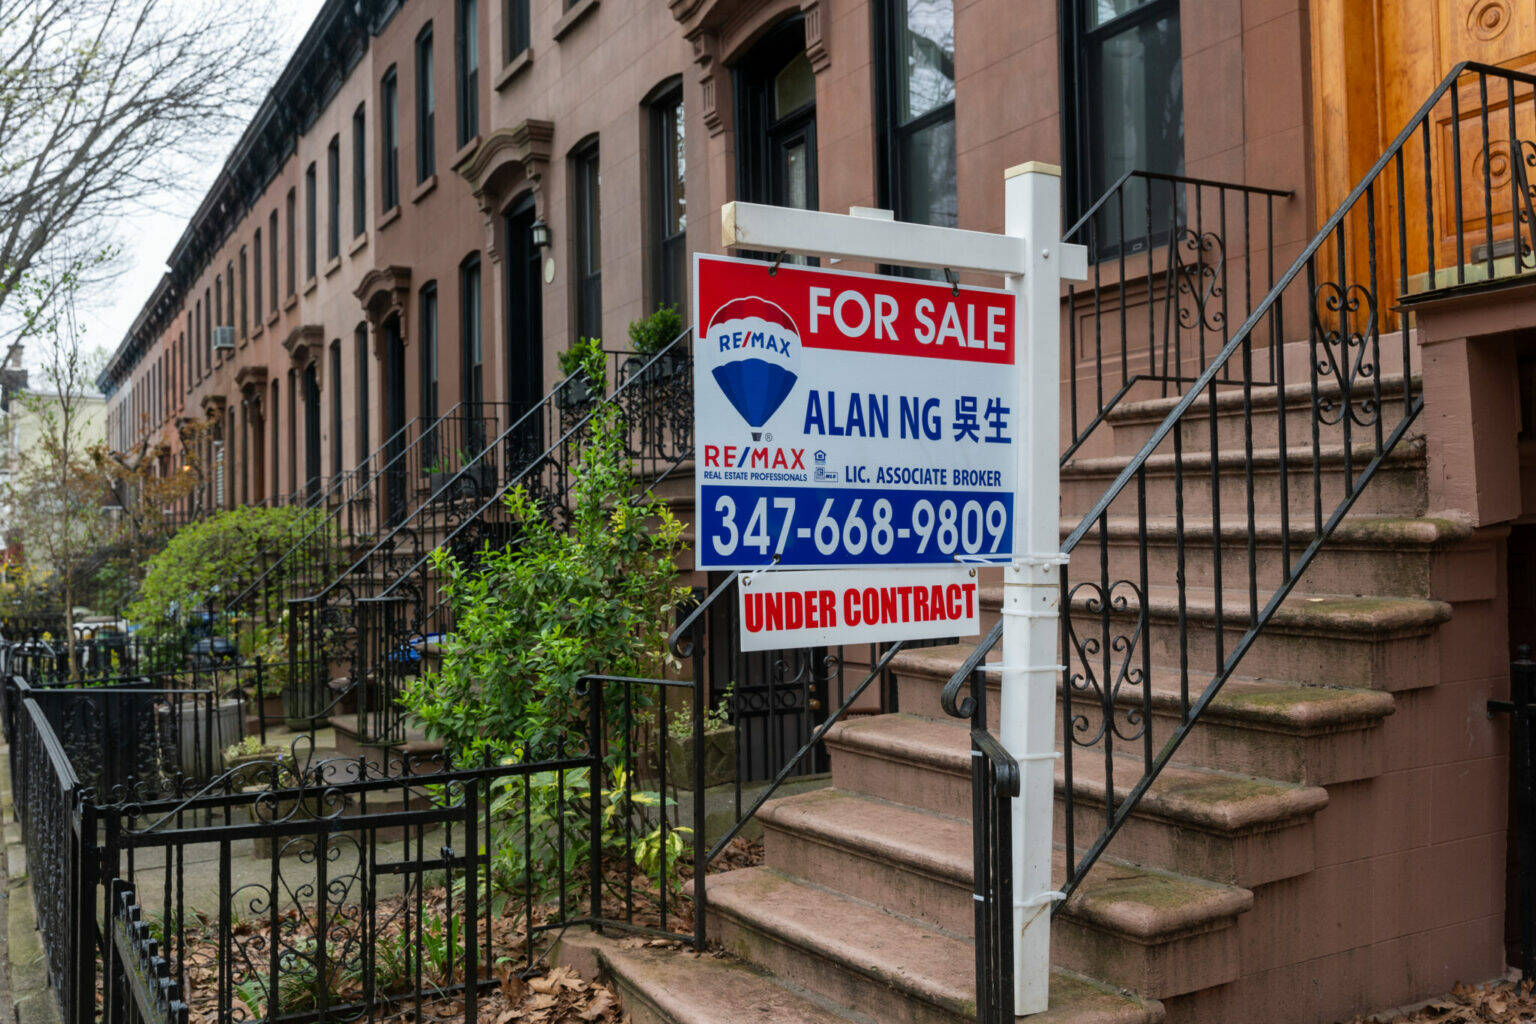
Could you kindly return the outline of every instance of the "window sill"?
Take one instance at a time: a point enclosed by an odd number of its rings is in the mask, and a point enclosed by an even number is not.
[[[377,226],[378,231],[383,230],[400,218],[401,214],[401,206],[397,203],[388,210],[380,219]]]
[[[559,41],[576,25],[583,20],[594,10],[598,7],[601,0],[578,0],[555,23],[552,33],[554,40]]]
[[[481,144],[483,138],[478,134],[472,137],[454,154],[450,166],[457,168],[466,160],[477,151]]]
[[[318,284],[318,278],[312,274],[307,280],[303,289],[303,295],[308,296],[314,292]]]
[[[297,306],[298,300],[298,296],[294,293],[290,293],[285,300],[282,307],[284,312],[292,311]]]
[[[341,257],[338,255],[331,258],[327,263],[323,269],[323,276],[328,278],[340,268],[342,262]]]
[[[268,326],[275,327],[279,319],[279,314],[277,310],[273,308],[267,319]]]
[[[264,328],[262,322],[258,316],[257,322],[254,325],[250,335],[251,339],[259,338],[262,336]]]
[[[366,231],[356,236],[348,248],[347,253],[348,257],[354,256],[364,248],[365,248],[368,242],[368,235]]]
[[[414,204],[418,203],[436,188],[438,181],[437,175],[433,173],[417,185],[410,196],[410,201]]]
[[[495,79],[493,87],[495,91],[500,91],[507,87],[517,75],[531,65],[533,57],[532,47],[524,49],[507,63]]]

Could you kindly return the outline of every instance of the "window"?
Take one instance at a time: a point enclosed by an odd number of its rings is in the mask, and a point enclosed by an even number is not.
[[[423,424],[431,424],[438,416],[438,309],[437,291],[435,283],[427,283],[420,291],[419,307],[420,313],[420,417]]]
[[[504,0],[503,17],[506,30],[504,62],[509,62],[529,48],[531,41],[529,18],[529,0]]]
[[[357,399],[357,463],[362,464],[370,454],[369,431],[369,373],[368,332],[365,324],[359,323],[354,332],[356,401]]]
[[[682,307],[686,274],[686,216],[685,193],[686,165],[682,89],[679,81],[651,104],[650,111],[651,133],[650,229],[652,234],[653,306],[672,304]]]
[[[224,307],[223,298],[224,292],[222,275],[216,275],[213,287],[214,311],[213,325],[217,326],[224,324]]]
[[[298,380],[295,370],[291,369],[287,373],[288,396],[287,409],[288,431],[287,459],[288,465],[288,492],[291,498],[298,495],[298,455],[297,440],[299,427],[297,402]]]
[[[193,339],[193,352],[196,380],[201,381],[203,374],[201,341],[198,336],[202,320],[201,300],[196,300],[188,327],[189,333]]]
[[[252,249],[254,254],[253,269],[253,309],[255,310],[257,323],[261,322],[263,305],[262,298],[262,269],[263,257],[261,228],[257,228],[254,233]]]
[[[746,201],[811,210],[818,207],[816,143],[816,79],[805,50],[803,20],[797,16],[785,21],[757,43],[734,71],[734,89],[737,99],[737,196]],[[802,256],[792,261],[806,263]]]
[[[461,148],[468,144],[479,132],[478,113],[478,0],[457,0],[456,41],[455,65],[456,69],[457,145]]]
[[[601,335],[601,310],[600,185],[598,140],[594,139],[577,147],[571,158],[573,249],[575,268],[576,306],[575,326],[577,338],[597,337]]]
[[[327,153],[327,260],[333,260],[339,257],[341,236],[340,217],[340,163],[339,136],[333,136],[328,144]]]
[[[270,213],[268,226],[269,236],[269,264],[271,285],[270,290],[270,307],[272,312],[276,312],[278,305],[279,260],[278,253],[278,212],[274,210]]]
[[[383,77],[381,98],[382,168],[383,210],[387,211],[399,205],[398,158],[398,83],[395,69],[391,67]]]
[[[877,81],[883,125],[882,146],[883,201],[901,220],[952,227],[958,223],[956,176],[953,0],[886,0],[876,6],[876,27],[880,42],[881,65]]]
[[[227,293],[227,303],[226,307],[227,317],[221,317],[220,321],[221,325],[232,326],[235,318],[235,275],[234,264],[232,260],[226,263],[225,278]]]
[[[210,289],[205,288],[205,292],[202,307],[203,320],[202,324],[203,364],[205,372],[211,373],[213,368],[212,347],[212,340],[213,312]]]
[[[297,248],[296,229],[297,199],[295,190],[291,188],[287,194],[285,204],[285,226],[286,236],[285,257],[287,295],[292,296],[297,292]]]
[[[1076,162],[1069,180],[1071,209],[1086,211],[1125,171],[1138,170],[1179,174],[1184,168],[1182,77],[1178,0],[1074,0],[1063,8],[1071,19],[1068,58],[1068,150]],[[1147,218],[1148,197],[1144,181],[1128,182],[1121,203],[1111,203],[1101,212],[1093,238],[1096,259],[1146,248],[1166,237],[1169,227],[1165,217],[1160,232]]]
[[[276,504],[276,493],[280,485],[279,469],[280,433],[280,423],[279,406],[280,386],[279,381],[274,378],[271,383],[271,398],[268,415],[271,424],[270,473],[270,486],[274,500],[272,504]]]
[[[435,173],[435,132],[434,127],[435,93],[433,78],[432,26],[429,22],[416,39],[416,142],[417,182],[423,182]]]
[[[473,429],[483,398],[483,352],[480,259],[478,254],[471,254],[460,266],[460,312],[461,364],[463,368],[463,397]]]
[[[353,227],[354,237],[362,235],[366,229],[366,125],[364,105],[359,104],[352,117],[353,166]]]
[[[332,341],[330,348],[330,364],[331,434],[331,468],[333,476],[340,476],[344,457],[343,439],[343,414],[341,393],[342,365],[340,339]]]
[[[246,247],[242,246],[239,253],[239,320],[240,338],[245,339],[248,335],[248,255]]]
[[[317,179],[315,163],[311,162],[307,167],[305,175],[306,200],[305,215],[305,260],[306,280],[314,278],[317,273],[317,256],[318,212]]]

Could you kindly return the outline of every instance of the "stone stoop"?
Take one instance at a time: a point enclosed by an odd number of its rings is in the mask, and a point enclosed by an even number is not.
[[[1470,757],[1474,738],[1445,739],[1415,762],[1439,717],[1484,694],[1468,682],[1497,660],[1471,648],[1497,575],[1498,538],[1428,510],[1425,441],[1415,436],[1390,456],[1090,872],[1053,918],[1052,1009],[1041,1021],[1329,1022],[1439,992],[1485,967],[1487,939],[1470,909],[1416,894],[1435,888],[1434,865],[1472,857],[1485,837],[1453,834],[1454,814],[1435,821],[1413,806],[1436,763]],[[841,721],[826,734],[832,787],[780,797],[763,806],[764,864],[708,877],[708,933],[735,961],[611,945],[593,953],[640,1021],[759,1020],[952,1024],[975,1019],[969,724],[943,716],[938,694],[975,645],[973,640],[904,652],[893,659],[898,709]],[[1055,882],[1062,883],[1068,858],[1080,858],[1211,680],[1220,651],[1230,651],[1314,535],[1314,488],[1330,515],[1346,479],[1376,453],[1374,431],[1358,430],[1351,444],[1311,448],[1311,386],[1286,387],[1286,434],[1279,434],[1276,389],[1224,393],[1183,426],[1181,457],[1161,451],[1146,462],[1144,509],[1130,486],[1072,552],[1070,584],[1146,577],[1148,591],[1106,611],[1075,589],[1068,610],[1077,639],[1125,636],[1146,616],[1132,668],[1148,667],[1146,690],[1132,680],[1108,695],[1089,686],[1058,708],[1057,749],[1114,716],[1121,734],[1110,757],[1101,746],[1073,749],[1071,768],[1056,766]],[[1174,405],[1173,398],[1125,403],[1106,418],[1112,436],[1063,468],[1062,535],[1070,533]],[[1003,595],[998,572],[982,572],[982,630],[997,620]],[[679,515],[691,513],[691,476],[680,472],[663,489]],[[1402,407],[1403,380],[1384,377],[1380,394],[1389,421]],[[1248,410],[1255,414],[1251,474],[1244,459]],[[993,678],[989,703],[994,729],[1000,696]],[[1172,487],[1182,477],[1183,508],[1176,514]],[[1135,735],[1139,719],[1151,723],[1150,741]]]

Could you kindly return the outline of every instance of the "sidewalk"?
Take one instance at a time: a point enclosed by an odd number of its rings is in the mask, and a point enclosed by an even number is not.
[[[46,961],[36,921],[33,897],[19,823],[14,820],[8,745],[0,743],[0,812],[3,816],[5,841],[4,855],[0,859],[0,898],[4,898],[6,927],[0,930],[0,1012],[17,1024],[60,1024],[58,1004],[48,983]]]

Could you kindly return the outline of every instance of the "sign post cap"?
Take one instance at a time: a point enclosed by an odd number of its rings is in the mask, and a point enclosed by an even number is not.
[[[1047,174],[1059,178],[1062,174],[1060,165],[1037,161],[1030,161],[1007,168],[1004,173],[1005,180],[1027,173],[1036,173]]]

